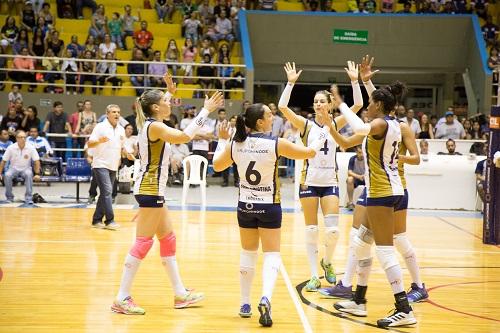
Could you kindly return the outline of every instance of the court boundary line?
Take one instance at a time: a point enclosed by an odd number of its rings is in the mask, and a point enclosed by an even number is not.
[[[303,309],[297,296],[294,291],[291,281],[284,265],[282,261],[280,268],[281,274],[285,282],[287,289],[301,320],[304,330],[304,332],[308,333],[312,333],[313,331],[308,319]]]
[[[476,234],[465,229],[443,218],[444,217],[435,216],[435,218],[453,227],[454,228],[463,232],[474,237],[474,238],[479,239],[482,243],[483,241],[483,245],[497,247],[495,248],[500,248],[500,245],[492,244],[485,244],[482,237],[477,235]]]

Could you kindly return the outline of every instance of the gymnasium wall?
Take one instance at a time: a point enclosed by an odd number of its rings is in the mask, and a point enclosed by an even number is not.
[[[429,15],[359,15],[334,13],[259,12],[247,11],[246,13],[253,64],[255,81],[282,82],[287,79],[282,68],[285,61],[294,61],[305,70],[301,77],[301,82],[320,83],[349,81],[343,69],[348,59],[359,61],[364,54],[375,55],[376,61],[375,67],[381,69],[381,73],[377,74],[376,84],[388,83],[396,79],[402,80],[414,86],[453,86],[453,80],[468,69],[480,111],[484,112],[489,110],[491,92],[487,89],[491,84],[491,73],[487,68],[485,47],[481,37],[474,29],[477,19],[470,15],[439,16]],[[368,44],[341,44],[333,42],[333,29],[368,31]],[[443,105],[437,105],[444,110]]]

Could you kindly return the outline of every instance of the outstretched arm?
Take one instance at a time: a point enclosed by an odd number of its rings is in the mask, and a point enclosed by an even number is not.
[[[290,99],[291,92],[295,83],[299,77],[302,72],[302,69],[297,73],[295,63],[290,64],[290,62],[287,62],[284,67],[287,77],[288,82],[280,98],[278,105],[279,110],[282,112],[286,119],[290,121],[293,125],[295,127],[299,129],[301,133],[303,133],[306,121],[306,119],[296,114],[292,110],[288,108],[288,104]]]
[[[360,65],[360,75],[364,85],[365,89],[367,90],[368,96],[371,96],[372,92],[376,89],[374,85],[371,80],[371,79],[379,70],[372,71],[372,66],[374,62],[374,57],[369,57],[371,56],[367,55],[362,58],[362,61]]]

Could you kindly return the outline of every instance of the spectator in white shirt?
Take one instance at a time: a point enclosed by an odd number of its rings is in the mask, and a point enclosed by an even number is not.
[[[408,124],[415,135],[415,137],[419,137],[418,136],[421,131],[421,128],[418,120],[414,118],[414,116],[415,114],[413,109],[408,109],[406,113],[406,117],[402,118],[402,121]]]
[[[171,147],[171,167],[173,182],[175,184],[181,184],[180,170],[182,166],[182,162],[184,158],[190,155],[189,149],[186,144],[173,144]]]
[[[436,129],[435,138],[440,139],[451,139],[455,140],[460,139],[464,139],[466,135],[463,126],[459,122],[454,120],[454,114],[451,110],[445,113],[445,122],[440,122],[436,125]]]
[[[43,157],[46,155],[52,156],[53,152],[52,148],[49,143],[45,137],[40,137],[39,135],[38,128],[36,127],[31,127],[29,132],[29,136],[27,140],[27,142],[33,146],[37,151],[39,155],[39,157]]]
[[[9,146],[5,152],[0,163],[0,182],[2,179],[5,183],[5,195],[8,202],[14,202],[14,196],[12,192],[13,182],[13,178],[20,176],[24,178],[26,190],[25,195],[25,202],[30,205],[33,204],[32,195],[33,180],[38,182],[40,179],[40,165],[39,156],[35,148],[31,144],[26,144],[27,134],[21,130],[16,133],[16,143]],[[3,170],[7,162],[10,162],[9,168],[3,177],[2,174]],[[32,162],[34,165],[35,174],[33,177],[32,166]]]
[[[114,220],[114,214],[112,206],[112,191],[121,157],[125,135],[124,129],[118,124],[120,117],[120,109],[118,105],[111,104],[107,106],[106,111],[107,119],[97,124],[91,134],[88,143],[88,148],[94,148],[93,155],[93,174],[96,179],[100,194],[92,220],[92,226],[98,228],[104,228],[112,230],[116,230],[119,226]],[[104,225],[101,220],[105,217]]]

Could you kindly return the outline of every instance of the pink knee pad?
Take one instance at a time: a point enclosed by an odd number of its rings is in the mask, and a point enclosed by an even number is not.
[[[135,243],[131,249],[129,253],[133,256],[137,258],[142,260],[147,254],[151,248],[154,242],[152,238],[148,237],[137,237]]]
[[[174,256],[176,252],[176,237],[174,233],[174,231],[163,238],[159,240],[160,244],[160,253],[161,257],[165,257]]]

